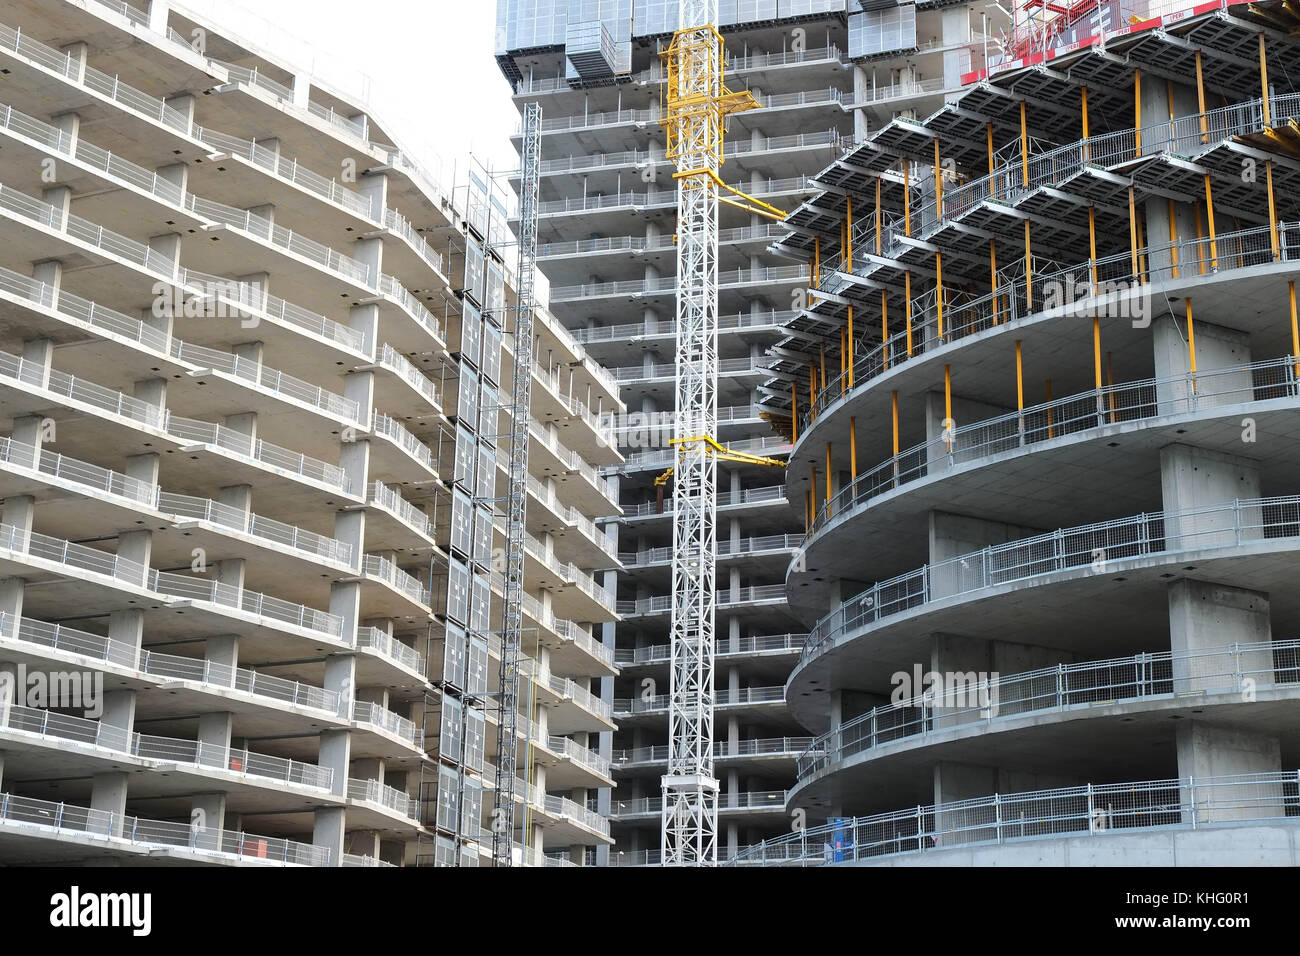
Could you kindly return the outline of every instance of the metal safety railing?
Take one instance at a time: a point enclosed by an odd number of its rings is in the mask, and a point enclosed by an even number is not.
[[[1285,822],[1300,815],[1300,771],[1098,784],[988,796],[839,820],[750,846],[727,861],[728,865],[777,865],[812,866],[979,845],[997,845],[1017,840],[1104,836],[1129,831]]]
[[[1234,367],[1208,369],[1172,377],[1124,383],[1061,398],[960,427],[952,423],[938,437],[909,448],[864,472],[826,499],[819,502],[805,541],[810,542],[830,524],[844,520],[879,497],[920,479],[938,476],[959,467],[984,461],[994,456],[1101,430],[1113,425],[1151,422],[1170,416],[1196,414],[1231,406],[1300,398],[1300,361],[1293,357],[1267,360]]]
[[[984,548],[876,583],[823,617],[811,630],[801,656],[801,667],[850,633],[868,628],[887,618],[943,600],[969,597],[984,590],[1069,571],[1092,569],[1096,573],[1108,572],[1115,562],[1143,556],[1169,555],[1192,550],[1230,549],[1252,544],[1300,537],[1300,496],[1232,500],[1220,505],[1180,511],[1150,513],[1063,529]]]
[[[0,795],[0,826],[17,826],[25,831],[46,832],[51,834],[74,833],[114,838],[146,848],[182,849],[205,853],[219,853],[230,857],[230,863],[249,862],[277,863],[306,866],[328,866],[331,858],[330,849],[276,837],[257,836],[243,831],[212,830],[186,823],[154,820],[59,802],[41,800],[5,793]]]
[[[1257,691],[1280,687],[1300,688],[1300,640],[1226,645],[1189,652],[1158,651],[1099,661],[1059,664],[1023,673],[961,683],[892,704],[879,706],[842,724],[839,728],[812,740],[798,761],[798,778],[802,781],[860,753],[908,739],[921,746],[933,736],[978,724],[991,728],[1000,720],[1033,713],[1172,697],[1192,698],[1197,706],[1210,703],[1209,695],[1226,694],[1238,701],[1246,688]]]

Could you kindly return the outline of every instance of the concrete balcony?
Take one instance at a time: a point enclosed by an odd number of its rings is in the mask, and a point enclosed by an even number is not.
[[[154,820],[6,793],[0,795],[0,835],[6,859],[16,862],[29,859],[36,863],[65,858],[69,863],[91,857],[141,863],[159,858],[182,862],[232,866],[329,866],[329,849],[274,837],[262,837],[240,831],[200,831],[188,823]]]
[[[816,743],[812,737],[780,737],[770,738],[714,742],[714,759],[719,768],[744,774],[785,773]],[[613,755],[613,767],[618,773],[647,772],[662,773],[668,762],[669,750],[667,744],[626,750],[616,750]]]
[[[785,816],[786,792],[778,791],[727,793],[718,793],[717,808],[719,818],[742,824],[748,822],[754,823],[769,822],[774,818],[780,819]],[[664,804],[661,796],[613,801],[610,819],[618,823],[628,823],[659,819]]]
[[[784,713],[786,693],[783,686],[741,688],[735,691],[721,689],[715,693],[715,710],[743,720],[760,720]],[[667,695],[659,695],[648,698],[623,698],[614,700],[613,715],[621,724],[648,718],[661,718],[668,714],[670,700]],[[658,723],[656,719],[649,719],[648,723]]]

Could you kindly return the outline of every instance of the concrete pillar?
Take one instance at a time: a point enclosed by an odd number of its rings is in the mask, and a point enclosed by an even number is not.
[[[1173,444],[1161,448],[1161,471],[1164,518],[1165,546],[1168,551],[1230,546],[1245,541],[1263,539],[1262,506],[1233,507],[1234,502],[1261,499],[1261,483],[1259,463],[1253,460],[1187,445]],[[1184,512],[1212,508],[1219,509],[1204,513],[1188,514]]]
[[[210,677],[213,683],[231,687],[235,686],[236,669],[238,665],[239,636],[235,635],[219,635],[207,638],[204,648],[204,659],[212,665]]]
[[[155,171],[159,179],[170,183],[178,188],[183,194],[187,191],[189,166],[184,163],[176,163],[158,167]]]
[[[182,236],[178,233],[168,233],[149,237],[147,244],[151,252],[150,259],[150,266],[153,271],[160,272],[174,280],[179,276],[179,263],[181,254]]]
[[[382,222],[387,204],[388,178],[384,173],[365,173],[359,178],[357,192],[369,199],[371,204],[371,218],[378,222]]]
[[[135,608],[129,608],[112,611],[109,617],[108,635],[111,640],[123,643],[136,649],[137,657],[142,646],[143,636],[144,610]]]
[[[150,0],[148,7],[149,19],[148,25],[151,30],[165,35],[169,24],[170,5],[169,0]]]
[[[357,305],[350,309],[347,323],[350,328],[363,334],[364,338],[363,350],[373,358],[377,355],[377,351],[379,339],[379,310],[377,305]],[[369,412],[369,405],[363,405],[363,416]]]
[[[359,440],[355,430],[344,428],[341,433],[339,463],[353,494],[364,498],[369,477],[370,444],[367,440]],[[357,402],[364,425],[369,426],[374,405],[374,376],[372,372],[354,372],[347,375],[344,381],[344,396]]]
[[[1272,641],[1270,603],[1267,595],[1259,592],[1191,579],[1183,578],[1171,584],[1168,590],[1171,652],[1175,655],[1173,675],[1175,693],[1238,690],[1244,693],[1254,688],[1272,685],[1275,681],[1273,654],[1269,645]],[[1210,655],[1212,649],[1228,648],[1236,645],[1248,645],[1248,650],[1235,649]],[[1195,660],[1178,659],[1186,655],[1198,655]],[[1240,677],[1234,680],[1224,676],[1240,672]]]
[[[962,562],[951,559],[964,558],[988,547],[1030,537],[1040,533],[1039,529],[944,512],[931,511],[929,517],[930,591],[932,600],[973,589],[995,581],[991,575],[985,576],[985,562],[973,559]]]
[[[224,429],[246,436],[247,440],[248,454],[252,455],[255,450],[258,437],[257,412],[247,412],[224,416],[222,423]]]
[[[327,848],[330,852],[329,866],[341,867],[345,834],[345,810],[341,807],[327,807],[316,809],[315,814],[312,842],[314,846]]]
[[[16,638],[23,611],[23,602],[25,582],[21,577],[0,578],[0,636],[11,640]]]
[[[1220,787],[1210,782],[1213,778],[1258,773],[1274,773],[1281,770],[1280,741],[1275,734],[1254,732],[1240,728],[1216,725],[1211,721],[1193,718],[1179,722],[1176,731],[1176,740],[1179,778],[1185,781],[1191,778],[1192,782],[1183,786],[1182,801],[1184,806],[1195,808],[1194,820],[1197,826],[1243,819],[1255,820],[1263,816],[1284,816],[1284,809],[1279,803],[1272,806],[1258,806],[1250,799],[1262,787]],[[1193,813],[1184,811],[1184,822],[1193,822]]]
[[[214,712],[201,714],[199,718],[197,739],[201,747],[200,762],[203,766],[221,769],[244,770],[243,760],[231,754],[231,745],[233,722],[233,713]]]
[[[242,484],[223,487],[219,489],[216,500],[221,504],[239,511],[243,513],[243,522],[240,530],[248,531],[251,525],[252,515],[252,485]]]
[[[1178,316],[1164,315],[1154,320],[1152,328],[1155,360],[1155,378],[1163,384],[1157,386],[1158,411],[1162,416],[1254,401],[1253,377],[1250,370],[1239,368],[1252,362],[1250,334],[1207,322],[1194,316],[1194,335],[1196,346],[1197,370],[1194,389],[1185,316],[1180,309]]]
[[[11,464],[38,469],[42,449],[47,433],[47,421],[53,423],[52,419],[47,420],[38,415],[28,415],[15,418],[13,423],[11,449]],[[54,433],[49,432],[51,441]],[[15,444],[24,448],[16,448]]]
[[[68,77],[78,83],[84,82],[86,66],[89,48],[88,44],[83,41],[79,41],[60,47],[60,52],[67,54],[69,62]]]
[[[128,783],[128,773],[120,771],[93,774],[90,805],[93,810],[114,814],[111,820],[99,821],[87,828],[92,831],[114,836],[121,836],[126,803]]]
[[[926,430],[928,471],[932,473],[968,459],[970,455],[962,456],[964,438],[953,434],[950,449],[945,424],[948,418],[946,400],[943,392],[931,392],[926,395]],[[958,397],[954,394],[952,401],[951,427],[953,431],[978,422],[1004,415],[1014,410]],[[1005,441],[1005,446],[986,446],[978,453],[983,455],[1016,447],[1019,443],[1019,436],[1009,436]]]
[[[0,512],[0,522],[21,532],[27,534],[32,533],[36,507],[35,497],[25,495],[4,498],[3,508]]]
[[[933,768],[933,801],[936,805],[952,803],[975,797],[985,797],[997,792],[998,772],[995,767],[940,760]],[[932,846],[940,849],[962,844],[993,839],[995,830],[966,829],[987,819],[986,811],[938,810],[934,816],[934,830]]]
[[[21,374],[24,382],[39,388],[48,388],[52,366],[53,343],[50,339],[41,338],[23,341]]]
[[[225,793],[195,794],[191,799],[191,825],[194,835],[195,846],[200,849],[219,850],[221,845],[221,834],[225,827],[225,821],[227,798]]]
[[[33,262],[32,278],[44,286],[40,296],[41,305],[51,308],[56,308],[59,299],[63,274],[63,263],[59,260],[50,259]]]

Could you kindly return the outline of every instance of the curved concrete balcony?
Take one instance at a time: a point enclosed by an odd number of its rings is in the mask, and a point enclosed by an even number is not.
[[[1272,232],[1267,225],[1221,234],[1214,243],[1194,239],[1155,243],[1137,249],[1142,271],[1133,271],[1131,252],[1040,271],[1029,281],[1023,274],[1023,262],[1011,264],[995,291],[948,305],[940,318],[932,290],[913,299],[910,331],[894,318],[889,339],[854,358],[853,370],[829,371],[826,386],[818,391],[809,410],[805,394],[798,397],[798,447],[823,447],[828,422],[864,412],[865,403],[887,387],[894,387],[916,362],[916,375],[942,373],[941,364],[982,350],[1014,338],[1026,338],[1032,351],[1034,335],[1095,314],[1127,315],[1146,298],[1156,301],[1194,296],[1203,307],[1218,306],[1229,313],[1237,299],[1232,285],[1239,280],[1285,279],[1300,259],[1300,222],[1283,222],[1277,231],[1278,255],[1272,253]],[[1284,307],[1284,285],[1278,303]]]
[[[1132,473],[1144,455],[1158,456],[1159,448],[1175,440],[1199,440],[1231,452],[1241,446],[1239,427],[1228,440],[1214,437],[1226,420],[1239,424],[1244,416],[1280,423],[1291,415],[1300,400],[1300,363],[1293,357],[1103,387],[960,427],[898,454],[858,475],[827,500],[819,498],[801,554],[792,565],[787,580],[793,604],[814,607],[823,591],[801,568],[816,568],[819,576],[830,567],[843,566],[848,557],[842,549],[868,529],[878,532],[880,523],[899,522],[900,509],[944,508],[940,501],[1007,501],[1009,496],[1024,496],[1025,484],[1050,464],[1087,466],[1109,452],[1108,468],[1116,475]],[[1081,487],[1072,498],[1075,507],[1105,510],[1108,502],[1123,499],[1119,488]],[[872,557],[855,552],[853,568],[859,575],[877,573]],[[1055,503],[1026,502],[1017,509],[1028,518],[1042,503],[1055,513]]]
[[[527,481],[527,487],[530,498],[529,523],[541,533],[552,533],[556,551],[566,558],[585,566],[605,569],[618,567],[618,557],[616,547],[594,521],[573,507],[562,502],[554,488],[544,484],[530,475]],[[499,464],[499,470],[505,471],[504,464]]]
[[[972,634],[999,627],[1010,611],[1018,627],[1038,631],[1055,646],[1087,646],[1098,639],[1091,622],[1060,615],[1060,607],[1088,607],[1121,580],[1133,615],[1150,613],[1153,605],[1165,613],[1168,581],[1176,572],[1199,571],[1216,575],[1213,580],[1276,593],[1279,608],[1291,599],[1287,575],[1300,541],[1300,496],[1232,501],[1221,505],[1178,512],[1157,512],[1065,529],[972,552],[880,582],[836,608],[815,625],[785,688],[793,716],[809,728],[826,727],[827,717],[814,703],[824,692],[847,686],[870,669],[887,684],[887,665],[866,662],[917,660],[916,646],[922,635],[958,631]]]
[[[557,617],[552,610],[545,608],[537,598],[525,591],[523,603],[526,628],[536,628],[539,633],[539,642],[550,649],[552,668],[563,673],[584,676],[609,677],[618,673],[613,650],[591,636],[588,629],[573,621]],[[505,576],[494,573],[492,581],[493,592],[499,596],[504,594]]]
[[[798,784],[790,791],[791,804],[823,808],[838,794],[861,793],[869,786],[879,794],[903,787],[904,763],[958,759],[963,745],[974,740],[1007,754],[1023,748],[1094,753],[1148,752],[1168,739],[1168,721],[1208,713],[1237,727],[1254,726],[1274,732],[1295,712],[1300,671],[1300,641],[1275,641],[1200,649],[1195,652],[1158,651],[1107,660],[1060,664],[1023,673],[973,680],[897,703],[875,707],[812,741],[798,761]],[[1087,773],[1086,757],[1077,769]]]
[[[376,459],[373,471],[386,475],[393,475],[398,481],[417,483],[436,483],[440,481],[439,474],[442,463],[441,458],[396,419],[382,412],[376,411],[370,429],[370,434],[379,440],[373,448]]]
[[[371,521],[379,525],[378,534],[398,546],[418,551],[426,550],[435,544],[434,524],[425,512],[402,496],[397,490],[376,479],[368,484],[366,498]],[[367,527],[368,537],[371,530]]]
[[[175,861],[244,866],[264,865],[329,866],[331,850],[281,838],[258,836],[240,831],[201,830],[188,823],[155,820],[6,793],[0,795],[0,837],[9,859],[18,860],[25,858],[47,862],[52,857],[75,861],[91,856],[141,862],[162,858]]]
[[[1300,771],[1097,784],[1049,790],[993,795],[854,818],[811,828],[750,847],[729,861],[729,865],[813,866],[836,863],[857,863],[909,854],[930,854],[932,866],[1024,861],[1015,846],[1023,841],[1041,867],[1044,859],[1065,866],[1076,853],[1089,866],[1132,863],[1132,854],[1144,836],[1164,837],[1158,844],[1149,839],[1141,841],[1143,866],[1157,860],[1173,866],[1176,846],[1197,850],[1196,830],[1224,830],[1256,824],[1268,831],[1242,831],[1243,842],[1272,859],[1293,864],[1288,830],[1295,824],[1296,789]],[[1223,860],[1222,848],[1205,847],[1204,861]],[[1189,865],[1186,853],[1177,853],[1179,864]],[[1278,859],[1278,836],[1286,846]],[[1058,843],[1053,848],[1034,845],[1047,841]]]
[[[378,587],[363,587],[363,606],[369,614],[387,618],[428,619],[432,617],[432,596],[430,590],[412,575],[399,568],[392,560],[380,555],[367,554],[363,557],[361,568],[363,585],[378,585]]]

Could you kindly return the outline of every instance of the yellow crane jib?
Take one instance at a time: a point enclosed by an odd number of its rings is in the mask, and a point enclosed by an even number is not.
[[[727,89],[723,80],[725,72],[724,41],[715,26],[699,30],[683,30],[676,33],[669,48],[660,54],[667,68],[666,94],[661,124],[667,135],[667,158],[673,162],[685,155],[697,155],[702,152],[715,158],[719,167],[725,162],[723,143],[730,115],[762,108],[750,91],[733,92]],[[731,195],[718,197],[719,201],[751,213],[777,220],[785,220],[788,214],[725,183],[712,168],[702,167],[677,171],[674,180],[690,179],[711,180],[720,190]],[[718,93],[681,96],[679,79],[685,74],[694,77],[719,77]],[[709,88],[707,84],[692,84],[690,88]]]
[[[670,440],[670,444],[681,447],[701,442],[705,444],[716,460],[744,464],[772,467],[787,467],[787,463],[778,459],[752,455],[727,448],[708,436],[695,436],[688,438]],[[654,480],[656,487],[665,486],[672,478],[675,468],[671,468]]]

